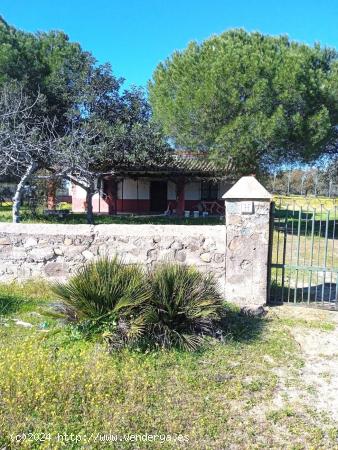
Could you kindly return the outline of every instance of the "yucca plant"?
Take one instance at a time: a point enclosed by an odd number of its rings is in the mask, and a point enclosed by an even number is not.
[[[212,274],[203,274],[196,269],[188,266],[171,263],[164,263],[150,272],[150,281],[152,293],[150,301],[144,304],[141,316],[146,325],[147,337],[158,345],[165,348],[176,347],[187,350],[193,351],[202,345],[205,336],[213,334],[217,322],[221,319],[223,312],[222,301],[216,281]]]
[[[56,283],[52,285],[52,290],[62,301],[66,307],[62,308],[63,312],[77,322],[84,324],[87,332],[113,328],[118,326],[127,334],[128,324],[133,320],[133,314],[139,306],[150,298],[150,290],[143,272],[138,265],[125,265],[117,256],[111,259],[103,258],[89,263],[82,268],[66,283]],[[133,328],[134,337],[142,331],[142,326]]]

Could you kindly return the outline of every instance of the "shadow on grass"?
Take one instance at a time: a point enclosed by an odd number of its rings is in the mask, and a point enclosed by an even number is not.
[[[320,283],[310,286],[300,287],[296,289],[288,286],[282,286],[273,282],[271,286],[270,306],[280,305],[284,303],[314,306],[322,305],[328,307],[335,308],[336,310],[338,303],[338,290],[337,283],[329,283],[331,282]]]
[[[131,215],[124,214],[120,215],[102,215],[94,214],[94,221],[96,225],[105,224],[145,224],[164,225],[168,224],[177,225],[222,225],[225,219],[221,216],[213,216],[193,218],[181,218],[174,216]],[[40,210],[34,215],[24,207],[21,210],[21,222],[34,223],[44,223],[83,224],[87,224],[86,214],[82,213],[71,213],[64,217],[54,216],[45,216]],[[0,221],[9,222],[11,221],[11,206],[0,206]]]
[[[313,227],[314,236],[319,237],[326,237],[326,233],[329,239],[338,239],[338,226],[337,228],[338,217],[335,217],[336,211],[325,211],[321,214],[318,214],[323,217],[314,217],[314,213],[308,211],[302,212],[295,210],[279,209],[275,208],[274,225],[275,229],[285,233],[285,231],[290,235],[298,235],[298,231],[301,236],[311,237]]]
[[[18,311],[21,307],[24,301],[20,298],[15,296],[9,295],[0,294],[0,316],[6,316],[14,313]]]
[[[223,334],[226,338],[230,338],[234,341],[241,342],[257,340],[267,324],[267,320],[263,317],[255,316],[243,313],[238,309],[228,305],[226,307],[226,314],[221,323],[221,327]]]

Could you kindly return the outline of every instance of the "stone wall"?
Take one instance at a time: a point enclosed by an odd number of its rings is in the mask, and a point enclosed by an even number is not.
[[[162,260],[172,260],[196,266],[202,271],[213,272],[219,280],[222,289],[224,290],[225,225],[216,226],[152,225],[99,225],[95,226],[85,225],[21,224],[14,224],[0,223],[0,281],[21,280],[33,277],[41,277],[49,279],[66,279],[79,267],[89,260],[104,255],[111,256],[117,254],[121,256],[126,263],[140,263],[147,266],[151,266]]]

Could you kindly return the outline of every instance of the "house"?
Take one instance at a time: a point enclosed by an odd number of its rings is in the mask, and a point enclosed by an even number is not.
[[[19,179],[13,176],[0,176],[0,201],[11,201],[15,193]],[[55,205],[60,202],[65,202],[70,203],[72,199],[70,194],[69,183],[67,180],[63,180],[56,185],[55,189],[52,189],[52,193],[53,201]],[[24,200],[32,193],[32,189],[29,189],[29,185],[26,185],[26,189],[24,193]],[[44,191],[38,189],[38,194],[45,196]],[[47,193],[49,190],[49,186],[47,186]],[[33,187],[33,192],[37,192]]]
[[[224,203],[221,196],[233,185],[234,181],[229,177],[230,169],[217,166],[205,157],[192,154],[177,154],[171,164],[161,167],[149,165],[140,167],[121,167],[108,170],[98,181],[99,192],[93,196],[93,213],[110,214],[130,213],[141,214],[171,214],[184,215],[186,211],[204,211],[210,214],[222,214],[224,210]],[[72,184],[72,212],[86,212],[86,191],[77,185]]]

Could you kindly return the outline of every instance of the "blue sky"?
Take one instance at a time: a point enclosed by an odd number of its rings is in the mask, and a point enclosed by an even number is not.
[[[128,85],[133,84],[145,86],[157,64],[168,56],[176,49],[184,49],[190,40],[202,40],[213,34],[235,27],[242,27],[249,31],[260,31],[267,34],[287,34],[290,38],[312,44],[316,41],[326,45],[338,48],[338,0],[240,0],[234,1],[220,0],[63,0],[0,0],[0,13],[10,24],[27,31],[45,31],[55,29],[64,30],[72,40],[79,42],[83,48],[92,52],[99,62],[110,62],[116,75],[125,77]]]

